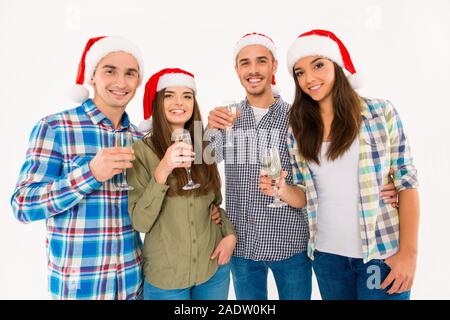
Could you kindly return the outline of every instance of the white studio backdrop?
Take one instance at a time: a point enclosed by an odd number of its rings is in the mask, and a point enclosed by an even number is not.
[[[365,76],[365,88],[359,92],[364,96],[390,99],[399,111],[409,136],[416,165],[419,171],[421,208],[420,247],[413,299],[450,299],[450,254],[448,249],[450,230],[449,174],[450,146],[448,136],[450,109],[449,97],[450,51],[450,0],[413,1],[409,0],[377,1],[373,0],[271,1],[256,0],[244,1],[193,1],[147,2],[135,0],[121,1],[49,1],[0,0],[0,116],[2,139],[0,199],[0,299],[48,299],[45,245],[45,224],[42,220],[25,226],[14,219],[9,202],[20,168],[24,160],[29,135],[34,124],[44,116],[73,107],[66,92],[74,84],[78,63],[87,38],[100,35],[122,35],[137,43],[144,53],[146,78],[163,67],[182,67],[196,74],[198,97],[204,121],[211,109],[226,99],[240,100],[245,94],[233,70],[232,49],[237,40],[246,33],[255,31],[269,35],[277,43],[279,58],[278,85],[285,100],[292,101],[294,86],[285,66],[286,49],[300,33],[315,28],[333,30],[345,42],[357,69]],[[142,86],[127,109],[135,125],[142,119]],[[269,298],[278,299],[275,284],[270,276]],[[314,281],[313,299],[321,299]],[[231,285],[230,298],[235,298]]]

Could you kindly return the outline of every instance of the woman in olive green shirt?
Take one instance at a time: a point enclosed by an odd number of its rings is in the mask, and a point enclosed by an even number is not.
[[[152,76],[147,83],[144,98],[144,118],[148,124],[151,114],[153,127],[151,132],[133,146],[136,159],[133,163],[133,168],[127,171],[128,183],[135,188],[129,192],[129,211],[133,226],[138,231],[146,234],[143,249],[145,282],[144,287],[144,299],[194,299],[198,300],[213,299],[227,299],[230,277],[228,262],[236,244],[234,227],[224,214],[224,210],[219,207],[221,203],[220,178],[216,164],[207,165],[204,161],[191,165],[195,155],[192,148],[190,136],[194,136],[194,122],[201,121],[200,113],[195,97],[196,90],[193,75],[181,69],[164,69]],[[172,138],[179,130],[190,133],[188,140],[173,142]],[[210,212],[215,207],[220,210],[221,224],[217,224],[210,218]],[[206,146],[203,141],[195,142],[200,144],[195,149],[203,151]],[[183,190],[187,183],[196,189]]]

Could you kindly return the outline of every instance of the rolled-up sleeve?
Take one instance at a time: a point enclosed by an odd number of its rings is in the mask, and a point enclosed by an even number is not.
[[[404,130],[400,117],[397,111],[388,100],[385,107],[385,117],[389,135],[390,143],[391,167],[394,172],[394,183],[397,190],[399,192],[406,189],[418,188],[419,184],[418,180],[417,171],[414,165],[407,137]]]
[[[298,152],[298,148],[296,140],[294,136],[291,128],[289,128],[287,136],[287,143],[290,160],[291,166],[292,171],[293,183],[299,187],[303,190],[305,190],[305,184],[304,179],[299,166],[300,159],[297,157],[299,156]]]

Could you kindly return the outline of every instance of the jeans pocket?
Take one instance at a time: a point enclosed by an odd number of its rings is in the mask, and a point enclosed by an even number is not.
[[[379,266],[382,270],[387,271],[389,272],[391,269],[386,263],[384,259],[374,259],[369,262],[373,265]]]

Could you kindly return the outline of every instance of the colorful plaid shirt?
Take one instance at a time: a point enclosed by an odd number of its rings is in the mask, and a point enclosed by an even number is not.
[[[122,175],[115,176],[112,180],[102,183],[96,180],[89,168],[88,163],[100,149],[114,146],[114,131],[111,121],[88,99],[79,107],[46,117],[39,121],[32,131],[26,156],[11,202],[14,214],[19,221],[26,223],[45,219],[47,228],[47,247],[49,278],[48,285],[53,298],[60,299],[138,299],[142,290],[142,272],[141,241],[138,233],[133,230],[129,217],[126,192],[112,191],[111,187],[114,180],[121,179]],[[119,130],[129,130],[136,139],[141,137],[125,113]]]
[[[358,209],[361,229],[362,249],[365,262],[396,250],[399,244],[399,219],[398,210],[389,204],[385,204],[380,197],[381,186],[387,184],[390,167],[394,170],[394,183],[398,192],[407,189],[418,187],[417,173],[414,166],[406,136],[400,119],[397,112],[389,101],[373,99],[362,99],[362,116],[363,122],[359,137],[360,146],[359,153],[359,183],[360,199]],[[306,194],[310,236],[308,243],[308,256],[313,260],[314,254],[317,230],[318,196],[314,180],[307,162],[299,153],[298,146],[291,129],[289,127],[288,145],[295,184],[303,188]]]

